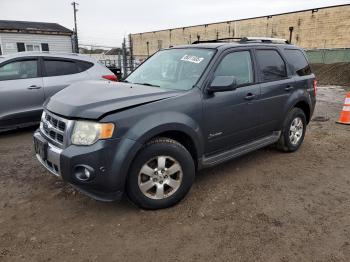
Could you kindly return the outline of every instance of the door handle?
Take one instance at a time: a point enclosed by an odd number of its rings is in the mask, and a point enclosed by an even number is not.
[[[248,93],[245,98],[245,100],[251,100],[255,98],[255,95],[251,93]]]
[[[41,87],[42,86],[32,85],[27,88],[30,90],[40,89]]]
[[[293,86],[287,85],[289,86],[285,87],[285,91],[289,91],[293,89]]]

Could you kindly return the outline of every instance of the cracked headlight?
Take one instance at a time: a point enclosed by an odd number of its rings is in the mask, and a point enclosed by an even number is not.
[[[114,129],[114,124],[112,123],[102,123],[87,121],[76,121],[74,127],[71,139],[72,143],[72,144],[79,145],[91,145],[95,143],[97,141],[101,139],[107,139],[112,137]]]

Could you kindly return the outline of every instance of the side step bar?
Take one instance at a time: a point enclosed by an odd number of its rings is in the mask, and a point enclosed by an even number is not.
[[[274,143],[278,141],[280,137],[281,133],[281,131],[274,131],[271,136],[264,137],[244,145],[235,148],[209,157],[205,157],[202,159],[202,163],[201,167],[203,168],[210,167],[214,166],[218,164],[238,157],[251,152],[269,145]]]

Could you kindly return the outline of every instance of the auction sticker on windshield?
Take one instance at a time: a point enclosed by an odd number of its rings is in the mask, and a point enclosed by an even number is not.
[[[200,57],[189,55],[185,55],[180,59],[183,61],[191,62],[194,63],[198,64],[200,63],[205,59]]]

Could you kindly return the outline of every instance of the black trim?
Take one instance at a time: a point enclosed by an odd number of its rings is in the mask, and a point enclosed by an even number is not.
[[[203,157],[202,160],[201,167],[204,168],[210,167],[230,160],[251,152],[277,142],[280,137],[281,133],[281,131],[275,131],[273,132],[269,136],[263,137],[261,138],[248,143],[223,152],[218,153],[209,157]]]

